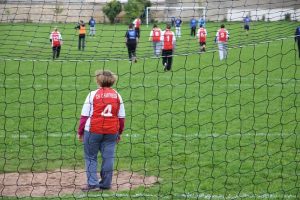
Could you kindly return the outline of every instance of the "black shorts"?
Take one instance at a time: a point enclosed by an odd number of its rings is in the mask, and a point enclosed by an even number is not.
[[[244,29],[248,31],[250,29],[249,25],[244,25]]]
[[[206,45],[206,42],[199,42],[200,46],[202,46]]]

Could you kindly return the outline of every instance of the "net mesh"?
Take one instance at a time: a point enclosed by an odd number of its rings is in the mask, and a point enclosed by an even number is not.
[[[95,199],[99,198],[124,199],[299,199],[299,106],[299,72],[300,62],[294,36],[299,18],[299,1],[163,1],[151,1],[151,6],[179,7],[206,7],[206,28],[208,33],[205,53],[199,53],[199,41],[190,35],[190,20],[194,16],[198,20],[200,16],[189,15],[179,9],[165,15],[160,10],[150,16],[163,30],[173,15],[182,19],[181,38],[177,38],[171,72],[164,72],[161,57],[154,57],[149,35],[153,24],[145,25],[145,12],[140,13],[143,21],[140,40],[137,49],[137,63],[129,62],[124,38],[130,18],[124,11],[116,17],[116,23],[111,24],[101,10],[107,1],[0,1],[1,18],[0,63],[0,188],[1,198],[23,199],[37,197],[51,199]],[[126,123],[121,142],[117,145],[114,161],[114,176],[111,190],[83,193],[80,189],[86,182],[85,166],[83,154],[83,144],[77,140],[77,129],[83,103],[88,92],[97,88],[93,76],[96,69],[109,69],[120,77],[114,87],[123,96],[126,112]],[[227,59],[220,61],[218,49],[214,41],[216,33],[222,23],[230,33]],[[63,42],[60,58],[53,61],[49,35],[55,26],[62,34]],[[74,29],[79,20],[83,20],[87,25],[86,47],[84,51],[78,51],[78,30]],[[96,36],[88,36],[89,30],[88,21],[92,15],[96,20]],[[248,15],[251,19],[249,33],[245,32],[243,20]]]

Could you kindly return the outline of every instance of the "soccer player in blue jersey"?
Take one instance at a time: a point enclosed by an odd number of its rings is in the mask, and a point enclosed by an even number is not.
[[[251,20],[249,16],[246,16],[243,21],[244,21],[244,29],[246,32],[246,34],[247,36],[250,29],[250,24]]]
[[[175,33],[176,37],[179,37],[180,39],[181,35],[181,29],[182,21],[180,17],[179,17],[175,19]]]
[[[205,28],[205,24],[206,24],[204,17],[200,17],[198,21],[199,27],[201,26],[201,27]]]
[[[197,21],[194,17],[190,20],[191,35],[193,37],[197,36],[196,35]]]
[[[91,36],[95,36],[96,29],[95,28],[96,22],[92,16],[89,21],[90,30],[89,35]]]
[[[126,32],[125,36],[125,40],[128,51],[129,60],[132,62],[137,62],[136,55],[136,49],[138,41],[138,34],[134,28],[134,25],[130,23],[129,28]]]
[[[295,42],[297,42],[298,47],[299,59],[300,57],[300,27],[299,25],[296,29],[295,34]]]

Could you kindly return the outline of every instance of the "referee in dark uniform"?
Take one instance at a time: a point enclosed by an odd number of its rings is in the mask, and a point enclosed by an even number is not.
[[[130,24],[128,29],[125,35],[125,40],[128,51],[129,59],[132,62],[137,62],[136,55],[136,49],[138,41],[138,35],[136,31],[136,30],[133,29],[133,24]]]
[[[298,51],[299,57],[300,59],[300,27],[299,25],[296,29],[295,34],[295,42],[297,42],[298,47]]]

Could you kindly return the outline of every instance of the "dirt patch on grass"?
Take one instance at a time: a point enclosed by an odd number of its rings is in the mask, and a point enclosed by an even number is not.
[[[86,182],[86,175],[84,170],[56,170],[49,172],[41,172],[37,173],[33,172],[29,173],[8,173],[0,174],[0,196],[21,197],[32,197],[63,196],[73,194],[77,194],[81,193],[81,187],[85,186]],[[149,187],[158,182],[158,178],[153,176],[147,177],[136,173],[125,171],[118,171],[114,173],[113,182],[111,191],[121,191],[133,189],[139,187]]]

